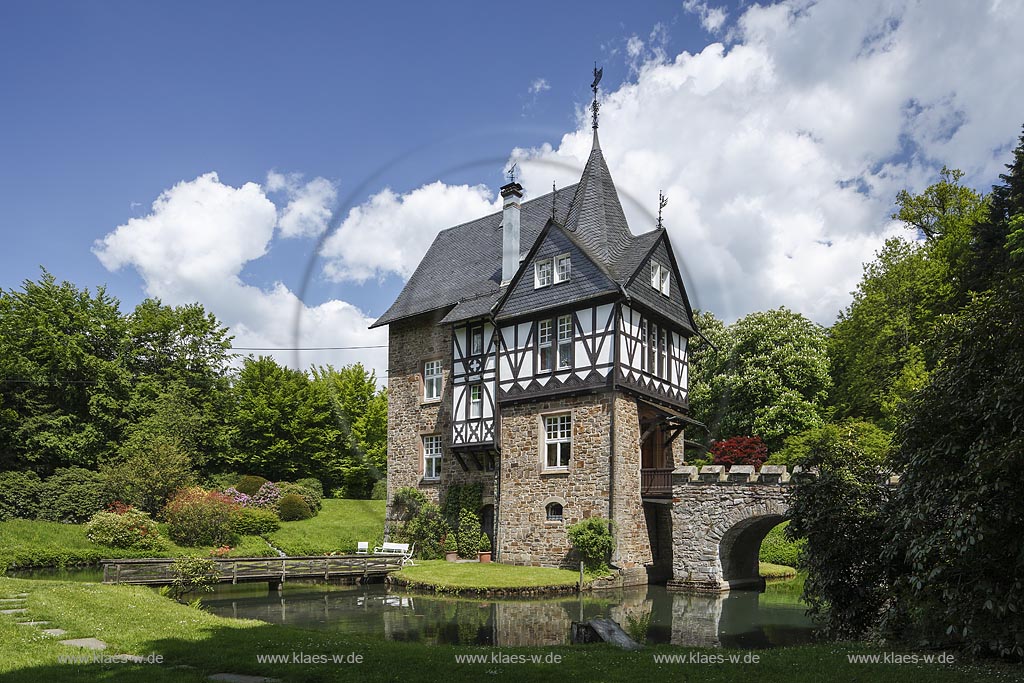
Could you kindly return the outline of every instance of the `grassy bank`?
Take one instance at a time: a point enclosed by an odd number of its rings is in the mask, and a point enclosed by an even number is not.
[[[789,579],[797,576],[797,570],[790,566],[769,563],[763,561],[759,563],[759,574],[766,579]]]
[[[443,679],[451,681],[513,678],[517,681],[579,680],[586,681],[691,680],[718,682],[755,678],[762,683],[808,683],[822,680],[894,683],[939,683],[1019,680],[1017,668],[1001,665],[869,665],[848,663],[847,654],[879,652],[865,645],[827,645],[776,649],[758,652],[759,664],[729,664],[728,655],[745,653],[719,649],[702,649],[655,646],[631,654],[606,645],[513,648],[429,646],[417,643],[389,642],[218,617],[171,601],[146,588],[0,578],[0,599],[27,592],[26,615],[0,615],[0,641],[5,656],[0,657],[0,679],[13,682],[131,682],[145,679],[149,683],[205,681],[213,673],[229,673],[271,676],[286,681],[324,681],[343,680],[416,682]],[[61,663],[57,658],[73,653],[92,654],[61,645],[35,627],[16,626],[15,619],[46,620],[68,632],[64,637],[98,637],[109,645],[103,654],[161,655],[163,664]],[[307,657],[360,655],[362,663],[259,663],[257,655],[283,655],[291,661],[294,652]],[[524,663],[491,662],[491,654],[525,656]],[[484,655],[486,663],[458,663],[455,655]],[[685,662],[659,663],[654,659],[666,655],[682,655]],[[724,664],[698,663],[690,660],[720,656],[727,657]]]
[[[493,563],[451,563],[444,560],[417,560],[416,565],[407,567],[392,575],[393,579],[411,588],[434,590],[438,592],[477,592],[481,593],[516,590],[528,591],[545,589],[560,590],[571,590],[578,586],[579,572],[549,568],[516,566]]]
[[[186,555],[208,555],[212,548],[188,548],[172,544],[166,551],[136,551],[112,548],[94,543],[87,538],[84,524],[65,524],[54,522],[22,520],[9,520],[0,523],[0,573],[10,569],[22,569],[44,567],[61,567],[94,565],[104,558],[149,557],[174,557]],[[261,537],[248,536],[243,538],[231,552],[231,556],[241,557],[252,556],[270,556],[275,554]]]
[[[320,513],[311,519],[292,522],[283,522],[280,530],[267,535],[269,542],[289,555],[319,555],[332,553],[354,553],[359,541],[368,541],[371,550],[382,542],[384,524],[385,500],[325,499]]]

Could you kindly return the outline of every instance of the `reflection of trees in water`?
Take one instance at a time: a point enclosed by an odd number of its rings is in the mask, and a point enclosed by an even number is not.
[[[204,602],[216,614],[312,628],[327,628],[341,632],[380,635],[389,640],[424,642],[434,644],[477,644],[497,646],[547,646],[567,643],[571,621],[609,616],[629,631],[630,620],[641,626],[646,619],[646,642],[692,646],[765,647],[799,644],[809,640],[810,622],[804,614],[804,608],[790,596],[741,591],[705,594],[670,593],[661,586],[642,586],[553,599],[472,599],[421,594],[389,594],[383,586],[363,586],[314,592],[266,592],[222,595]]]

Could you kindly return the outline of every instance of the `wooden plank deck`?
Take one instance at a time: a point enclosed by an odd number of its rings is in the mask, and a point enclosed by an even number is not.
[[[371,554],[365,555],[241,558],[212,558],[217,564],[220,582],[283,582],[289,579],[302,578],[371,577],[383,576],[402,567],[401,557],[394,555]],[[156,558],[152,559],[112,559],[100,560],[103,567],[103,583],[152,585],[169,584],[175,579],[170,569],[175,558]]]

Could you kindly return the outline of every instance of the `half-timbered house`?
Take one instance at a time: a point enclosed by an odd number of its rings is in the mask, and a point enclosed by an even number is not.
[[[409,485],[440,503],[451,484],[484,484],[483,525],[494,540],[495,559],[506,563],[566,566],[573,562],[566,527],[590,515],[612,519],[616,544],[612,564],[638,582],[669,560],[671,471],[682,459],[682,432],[687,422],[688,341],[697,331],[669,235],[660,225],[638,235],[631,233],[598,140],[596,125],[592,150],[578,184],[523,202],[523,188],[514,181],[501,188],[503,211],[440,232],[396,301],[372,326],[389,325],[388,496]]]

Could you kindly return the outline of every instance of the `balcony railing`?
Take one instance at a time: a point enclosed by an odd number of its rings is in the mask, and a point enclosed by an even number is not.
[[[641,468],[641,497],[668,498],[672,496],[672,468]]]

